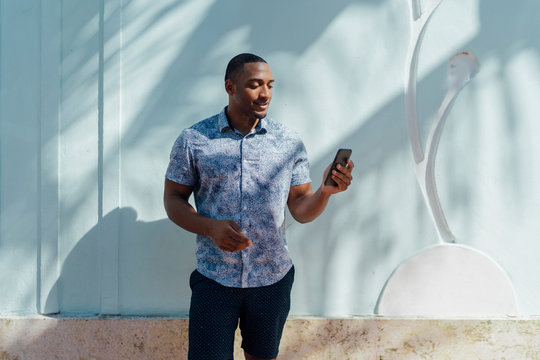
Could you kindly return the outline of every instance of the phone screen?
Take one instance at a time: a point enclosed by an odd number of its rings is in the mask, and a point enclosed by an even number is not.
[[[336,169],[337,164],[339,164],[345,167],[347,165],[347,161],[350,157],[352,153],[352,149],[338,149],[333,162],[325,180],[324,184],[327,185],[333,186],[337,186],[337,183],[331,178],[332,170]]]

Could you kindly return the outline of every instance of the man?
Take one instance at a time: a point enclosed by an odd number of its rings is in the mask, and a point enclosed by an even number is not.
[[[169,218],[182,228],[197,234],[197,269],[191,274],[190,283],[192,291],[189,319],[189,359],[229,360],[233,358],[234,335],[239,320],[245,359],[276,359],[283,328],[290,308],[290,294],[294,276],[294,268],[286,246],[284,221],[286,205],[294,218],[301,223],[312,221],[323,211],[331,195],[346,190],[352,180],[353,162],[349,160],[347,167],[340,167],[331,174],[338,187],[321,185],[314,193],[311,185],[307,155],[303,144],[299,137],[279,123],[266,117],[272,94],[274,79],[267,62],[254,54],[240,54],[231,59],[227,67],[225,78],[225,89],[229,98],[228,105],[223,111],[184,130],[174,144],[165,180],[164,203]],[[187,202],[193,192],[195,200],[196,210]]]

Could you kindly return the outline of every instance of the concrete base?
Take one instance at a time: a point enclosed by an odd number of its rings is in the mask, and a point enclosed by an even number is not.
[[[540,318],[462,319],[446,319],[392,318],[368,316],[364,317],[327,318],[309,317],[290,317],[286,325],[280,350],[279,360],[290,360],[371,359],[376,360],[405,359],[521,359],[540,359]],[[137,317],[55,317],[33,316],[29,317],[0,317],[0,360],[38,360],[61,359],[95,360],[124,359],[134,360],[167,359],[187,359],[188,320],[183,318]],[[235,359],[243,359],[239,335],[236,339]]]

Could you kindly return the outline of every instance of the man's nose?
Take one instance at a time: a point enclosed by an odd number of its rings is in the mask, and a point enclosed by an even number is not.
[[[268,86],[263,86],[259,95],[260,97],[267,98],[271,97],[272,91]]]

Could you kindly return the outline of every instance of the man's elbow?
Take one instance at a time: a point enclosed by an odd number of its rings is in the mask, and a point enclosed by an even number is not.
[[[305,224],[311,222],[316,218],[314,217],[312,217],[301,214],[297,214],[291,213],[292,217],[299,223],[301,224]]]
[[[164,208],[168,218],[172,220],[171,215],[171,213],[168,206],[168,202],[166,198],[164,198]]]

